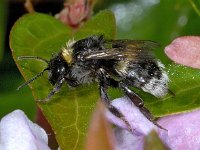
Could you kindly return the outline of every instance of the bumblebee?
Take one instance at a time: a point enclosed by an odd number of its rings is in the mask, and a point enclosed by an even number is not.
[[[163,97],[169,91],[168,86],[169,79],[164,66],[159,60],[155,58],[152,52],[153,49],[157,48],[158,44],[156,42],[145,40],[105,40],[102,35],[94,35],[77,41],[73,40],[69,40],[64,48],[62,48],[60,52],[49,60],[47,60],[37,56],[22,56],[18,59],[35,59],[43,61],[47,63],[47,67],[41,72],[25,83],[18,87],[18,89],[30,83],[42,75],[46,71],[48,71],[48,78],[53,87],[52,91],[48,94],[46,98],[42,100],[37,100],[40,102],[49,102],[54,94],[58,92],[64,83],[66,83],[73,88],[85,84],[89,84],[94,82],[98,82],[101,99],[112,113],[123,120],[128,124],[123,115],[118,109],[111,105],[107,90],[110,87],[118,88],[122,89],[125,94],[139,109],[144,115],[148,119],[158,126],[161,127],[156,122],[148,109],[144,105],[143,101],[134,91],[129,88],[136,87],[157,97]]]

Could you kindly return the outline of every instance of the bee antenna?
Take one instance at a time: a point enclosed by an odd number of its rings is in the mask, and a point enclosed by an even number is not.
[[[18,87],[17,90],[19,90],[23,87],[34,81],[34,80],[43,75],[43,73],[47,70],[49,70],[49,68],[45,68],[42,72],[39,73],[29,80]]]
[[[42,61],[47,63],[48,65],[49,63],[49,61],[45,59],[38,56],[21,56],[17,57],[18,60],[29,59],[34,59]]]

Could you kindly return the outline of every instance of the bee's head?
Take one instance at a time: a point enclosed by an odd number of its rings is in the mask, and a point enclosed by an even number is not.
[[[52,85],[56,85],[55,84],[58,80],[63,78],[65,76],[69,69],[68,63],[64,60],[61,54],[60,53],[54,57],[50,60],[48,68],[49,68],[49,80]]]

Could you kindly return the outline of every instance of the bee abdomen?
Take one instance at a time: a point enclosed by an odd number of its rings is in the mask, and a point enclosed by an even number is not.
[[[169,81],[167,73],[164,70],[164,66],[160,61],[154,60],[141,60],[136,62],[134,61],[119,61],[116,66],[115,68],[118,73],[121,77],[129,86],[133,86],[141,89],[146,92],[150,93],[155,96],[158,97],[160,97],[165,96],[168,90],[168,83]]]

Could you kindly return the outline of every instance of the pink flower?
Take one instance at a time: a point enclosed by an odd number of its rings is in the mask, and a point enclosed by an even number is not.
[[[118,126],[115,130],[116,144],[116,150],[142,150],[143,148],[145,136],[146,136],[154,129],[157,133],[161,139],[170,149],[177,150],[183,149],[192,150],[198,149],[200,146],[200,130],[199,132],[200,124],[200,111],[198,110],[192,112],[175,115],[167,116],[162,118],[158,120],[158,124],[159,124],[163,127],[169,131],[161,129],[154,125],[142,115],[138,108],[127,98],[121,98],[113,100],[112,105],[119,109],[122,112],[134,131],[130,132],[124,122],[110,113],[111,112],[107,113],[107,118],[113,123]]]
[[[184,36],[182,37],[176,38],[171,44],[166,47],[165,48],[165,52],[168,57],[177,63],[192,67],[196,68],[200,68],[200,37],[198,36]]]
[[[76,0],[76,1],[72,3],[68,2],[64,3],[64,7],[62,11],[55,16],[56,18],[60,20],[65,24],[70,26],[74,28],[78,27],[81,23],[87,20],[90,16],[92,12],[92,9],[94,1],[92,0]]]
[[[0,149],[9,150],[37,150],[51,150],[48,146],[48,137],[46,133],[41,127],[29,120],[25,114],[20,110],[14,110],[16,111],[12,112],[1,119],[0,126]]]

